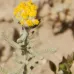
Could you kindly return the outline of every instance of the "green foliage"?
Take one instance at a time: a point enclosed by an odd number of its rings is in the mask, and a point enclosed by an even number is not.
[[[72,55],[70,56],[69,57],[68,55],[67,60],[64,56],[62,61],[59,65],[59,70],[62,70],[64,74],[72,74],[72,73],[70,69],[74,60]]]

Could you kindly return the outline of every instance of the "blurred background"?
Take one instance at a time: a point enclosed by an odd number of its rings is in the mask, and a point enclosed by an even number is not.
[[[57,22],[57,25],[54,24],[53,26],[52,21],[53,23],[52,19],[50,22],[49,18],[50,17],[46,15],[50,12],[50,11],[53,6],[53,3],[57,8],[60,7],[55,5],[60,5],[58,4],[61,0],[37,0],[39,1],[35,0],[33,1],[37,2],[35,3],[40,5],[38,5],[39,9],[38,16],[39,20],[41,17],[41,21],[40,25],[41,25],[38,30],[38,35],[35,37],[38,37],[40,40],[39,41],[41,41],[41,45],[36,46],[39,48],[35,48],[35,50],[42,51],[44,49],[56,49],[57,52],[53,54],[51,52],[51,54],[49,53],[45,55],[44,56],[48,59],[52,61],[57,65],[62,61],[64,55],[65,58],[69,57],[67,56],[71,54],[74,52],[74,35],[73,37],[74,31],[74,23],[67,25],[62,25],[65,24],[64,22],[60,27],[60,25]],[[9,50],[11,49],[12,49],[12,48],[8,42],[4,40],[2,36],[2,32],[6,32],[5,33],[8,37],[10,39],[16,42],[17,38],[18,40],[19,34],[20,29],[21,31],[21,26],[17,24],[17,23],[13,21],[14,17],[13,16],[13,10],[15,7],[19,2],[18,0],[0,0],[0,61],[2,62],[6,62],[8,60],[8,56],[9,58],[12,54],[13,53]],[[50,74],[54,74],[54,72],[48,69],[49,68],[48,65],[48,64],[44,66],[41,67],[46,67],[46,69],[44,68],[41,72],[40,74],[49,74],[50,71]],[[3,56],[2,57],[3,50],[7,50],[4,52],[7,53]],[[73,73],[71,74],[74,74],[74,66],[73,64],[72,71]],[[36,42],[32,44],[35,45],[38,41],[37,39],[37,41],[34,41]],[[74,5],[74,3],[73,5],[74,0],[72,0],[73,2],[72,1],[72,6]],[[57,31],[56,30],[60,32],[56,33],[55,32]],[[71,14],[74,16],[74,13]],[[70,1],[68,0],[66,0],[66,1]],[[62,26],[62,30],[61,27],[61,26]],[[49,70],[48,72],[47,69]],[[62,0],[63,2],[64,0]],[[45,18],[44,16],[45,14]],[[60,8],[61,10],[61,7]],[[54,19],[54,16],[53,17]],[[60,30],[61,28],[61,31]]]

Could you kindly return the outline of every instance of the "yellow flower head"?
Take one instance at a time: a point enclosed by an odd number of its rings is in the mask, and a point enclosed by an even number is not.
[[[14,15],[18,21],[22,24],[25,25],[24,22],[26,22],[28,26],[33,26],[39,24],[39,22],[36,18],[35,20],[37,13],[37,7],[33,2],[32,4],[32,0],[28,0],[30,1],[22,2],[14,9]],[[31,20],[35,19],[34,20],[34,21]],[[19,16],[19,17],[18,18],[18,16]],[[31,19],[30,20],[30,18],[31,18]],[[19,19],[20,20],[18,20],[18,19]]]
[[[21,14],[21,18],[25,19],[24,20],[28,19],[28,14],[26,12],[22,12]]]
[[[37,12],[35,11],[31,11],[29,14],[30,17],[36,17]]]
[[[26,22],[29,27],[33,26],[33,24],[32,20],[27,20]]]
[[[38,19],[36,19],[32,22],[36,25],[40,24],[39,23]]]
[[[24,22],[24,20],[23,19],[19,21],[22,26],[23,26]]]

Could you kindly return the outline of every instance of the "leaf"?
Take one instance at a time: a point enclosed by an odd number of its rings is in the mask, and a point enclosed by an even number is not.
[[[56,65],[51,61],[49,61],[49,65],[51,70],[55,73],[56,73]]]

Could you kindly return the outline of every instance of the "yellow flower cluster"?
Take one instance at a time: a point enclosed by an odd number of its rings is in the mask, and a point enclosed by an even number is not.
[[[16,18],[21,24],[21,25],[25,25],[25,24],[29,27],[36,25],[40,24],[39,23],[38,19],[35,19],[37,14],[37,7],[34,3],[33,4],[31,0],[25,2],[21,2],[14,10],[14,15]]]

